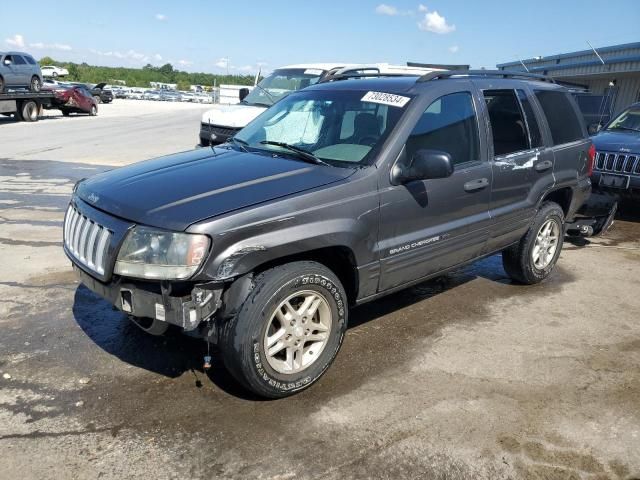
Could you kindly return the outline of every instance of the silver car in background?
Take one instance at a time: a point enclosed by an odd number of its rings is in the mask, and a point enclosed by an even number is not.
[[[43,83],[41,70],[39,65],[31,55],[21,52],[0,52],[0,94],[7,88],[27,88],[33,92],[39,92]]]

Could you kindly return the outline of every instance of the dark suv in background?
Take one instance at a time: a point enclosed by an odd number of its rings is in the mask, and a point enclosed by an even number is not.
[[[599,190],[619,195],[623,197],[640,198],[640,102],[631,105],[601,130],[592,138],[597,151],[593,182],[595,187]]]
[[[372,78],[368,75],[343,75],[293,93],[276,103],[222,146],[199,149],[123,167],[77,183],[64,222],[64,249],[83,283],[127,314],[148,333],[162,334],[170,324],[198,333],[220,348],[226,367],[243,386],[260,395],[273,398],[287,396],[314,383],[334,360],[346,332],[349,309],[500,251],[506,273],[517,282],[534,285],[549,276],[561,253],[565,225],[589,195],[594,151],[574,100],[567,90],[544,77],[510,72],[433,72],[420,77]]]

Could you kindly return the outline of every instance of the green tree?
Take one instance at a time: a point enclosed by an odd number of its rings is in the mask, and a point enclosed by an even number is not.
[[[189,91],[191,86],[191,83],[188,81],[183,80],[179,80],[177,83],[177,89],[181,91]]]

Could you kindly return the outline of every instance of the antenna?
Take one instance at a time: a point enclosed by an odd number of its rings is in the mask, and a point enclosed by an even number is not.
[[[530,72],[526,65],[525,64],[521,59],[518,59],[518,60],[522,65],[525,69],[528,74]]]
[[[601,61],[602,65],[605,65],[605,63],[604,61],[597,51],[591,44],[587,39],[587,43],[593,51],[599,60]]]

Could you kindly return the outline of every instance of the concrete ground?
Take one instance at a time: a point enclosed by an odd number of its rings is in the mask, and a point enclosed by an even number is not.
[[[205,375],[201,368],[204,344],[185,336],[149,337],[76,282],[61,248],[61,223],[74,181],[110,167],[192,147],[197,137],[198,119],[205,106],[120,101],[102,106],[99,117],[51,118],[32,125],[0,120],[0,479],[75,478],[79,479],[172,478],[347,479],[351,478],[498,479],[640,479],[640,220],[631,207],[606,237],[566,245],[556,270],[546,283],[532,287],[514,286],[507,279],[498,256],[354,310],[345,343],[334,365],[313,388],[285,400],[261,401],[243,392],[225,372],[216,356],[213,369]]]

